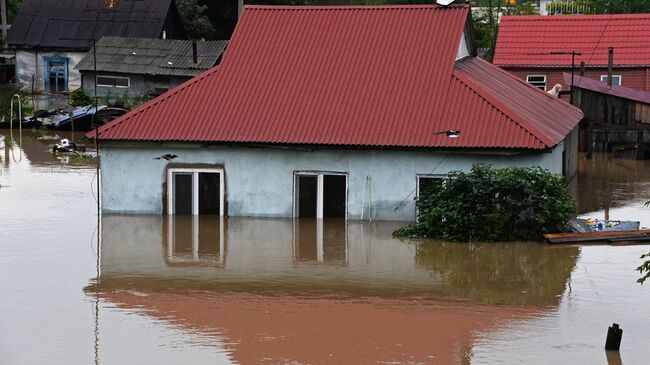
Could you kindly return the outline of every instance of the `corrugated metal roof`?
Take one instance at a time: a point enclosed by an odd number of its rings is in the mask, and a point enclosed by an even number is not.
[[[552,67],[571,67],[571,55],[549,55],[555,51],[576,51],[583,54],[576,57],[576,65],[583,61],[590,67],[606,67],[608,60],[608,47],[615,47],[615,63],[617,67],[650,66],[650,14],[622,14],[618,15],[542,16],[503,16],[501,20],[493,63],[502,67],[529,66]]]
[[[379,146],[543,149],[556,145],[582,117],[581,112],[566,103],[552,98],[485,62],[470,59],[459,62],[455,71],[455,57],[468,14],[466,6],[408,5],[404,6],[330,7],[278,7],[250,6],[246,8],[220,65],[99,129],[103,140],[183,141]],[[507,107],[511,94],[533,97],[531,103],[540,103],[528,111],[525,106]],[[438,133],[452,129],[462,131],[459,138],[450,138]],[[502,94],[495,93],[490,81],[508,88]],[[550,118],[557,118],[563,129],[550,122]]]
[[[11,27],[8,32],[7,41],[9,45],[19,47],[32,47],[74,49],[89,49],[92,43],[89,39],[98,39],[104,36],[139,37],[155,38],[160,36],[166,21],[170,16],[177,21],[173,0],[122,0],[114,2],[115,8],[107,9],[106,0],[23,0],[21,7]],[[174,38],[173,28],[168,30],[168,38]]]
[[[147,38],[135,38],[105,37],[96,42],[97,64],[97,71],[102,72],[159,75],[188,76],[196,76],[215,65],[225,49],[228,41],[207,41],[197,42],[198,63],[194,66],[193,59],[192,41],[186,40],[155,39]],[[80,61],[76,68],[81,71],[94,71],[94,55],[92,50]]]
[[[575,75],[573,82],[576,88],[581,88],[609,95],[620,97],[625,99],[632,100],[647,104],[650,104],[650,92],[643,91],[622,86],[616,85],[612,85],[611,88],[605,82]],[[563,73],[563,77],[566,83],[570,85],[571,83],[571,73]]]

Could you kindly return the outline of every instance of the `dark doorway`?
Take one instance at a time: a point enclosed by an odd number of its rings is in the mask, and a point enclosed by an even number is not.
[[[173,173],[174,203],[174,213],[180,215],[187,215],[192,214],[192,179],[193,177],[191,173]]]
[[[220,179],[221,181],[220,173],[207,173],[201,172],[198,174],[199,206],[199,215],[220,215]]]
[[[324,175],[323,180],[323,218],[346,218],[346,195],[347,191],[346,182],[347,179],[345,175]]]
[[[297,175],[298,205],[298,209],[297,216],[300,218],[317,218],[318,185],[318,176],[314,175]]]

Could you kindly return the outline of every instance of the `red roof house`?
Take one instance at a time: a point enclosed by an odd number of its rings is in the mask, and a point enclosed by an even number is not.
[[[569,90],[570,82],[566,83],[562,76],[562,72],[571,72],[572,62],[571,51],[581,53],[575,57],[576,71],[580,66],[580,62],[585,62],[586,70],[585,76],[591,79],[607,81],[608,52],[610,47],[614,49],[614,70],[612,79],[614,84],[645,91],[650,91],[650,14],[622,14],[618,15],[548,16],[502,16],[493,62],[494,64],[539,87],[548,90],[556,84],[563,84],[565,91]]]
[[[106,161],[106,151],[117,151],[123,146],[170,146],[164,150],[190,164],[205,161],[177,152],[172,146],[211,146],[215,148],[256,148],[261,151],[281,150],[345,152],[343,156],[329,156],[311,164],[307,162],[312,155],[295,154],[300,161],[291,171],[320,176],[317,171],[335,171],[352,179],[353,172],[347,169],[358,156],[346,155],[351,151],[394,151],[401,158],[413,153],[434,153],[421,169],[421,175],[430,175],[436,154],[469,151],[473,154],[517,155],[510,164],[542,165],[560,172],[557,161],[551,163],[548,157],[566,146],[564,142],[583,116],[580,110],[531,86],[493,65],[475,57],[472,29],[468,6],[402,5],[329,7],[295,6],[246,6],[220,65],[100,128],[97,135],[105,151],[101,163],[118,167],[118,160]],[[259,215],[300,216],[298,206],[278,200],[279,213],[246,207],[247,202],[237,201],[237,212],[229,208],[230,215]],[[368,203],[362,191],[372,183],[347,180],[348,194],[358,194],[354,207],[345,202],[346,214],[362,214]],[[139,207],[125,209],[127,197],[115,196],[115,206],[103,204],[112,211],[140,211]],[[464,159],[465,165],[446,165],[458,157],[449,157],[439,170],[463,169],[479,160]],[[145,211],[174,211],[174,204],[167,199],[163,204],[148,207]],[[328,208],[319,203],[314,205],[322,218]],[[392,211],[401,212],[402,208],[386,208],[386,217],[395,218]],[[216,157],[212,161],[221,166],[227,165],[225,157]],[[392,192],[383,197],[398,201]],[[254,161],[261,162],[269,155],[261,155]],[[106,168],[102,179],[108,180]],[[290,166],[296,161],[283,161]],[[238,171],[253,176],[257,173]]]

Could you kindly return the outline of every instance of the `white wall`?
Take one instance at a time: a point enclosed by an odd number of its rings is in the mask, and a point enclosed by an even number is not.
[[[369,205],[368,195],[372,193],[372,207],[375,218],[385,220],[413,220],[415,216],[414,198],[417,174],[445,174],[453,170],[468,170],[476,163],[490,163],[496,167],[515,166],[540,166],[559,174],[562,170],[562,158],[563,144],[558,145],[552,152],[525,153],[517,155],[479,155],[418,151],[372,150],[317,150],[313,152],[281,149],[218,146],[208,147],[193,147],[189,145],[102,145],[101,150],[102,210],[108,213],[143,213],[160,214],[163,210],[165,172],[168,161],[153,158],[170,153],[179,156],[172,163],[203,163],[224,165],[225,173],[227,215],[235,216],[291,217],[293,213],[293,194],[294,172],[299,170],[348,172],[349,176],[348,185],[348,219],[360,219],[362,208],[367,212]],[[366,183],[368,175],[371,181],[370,188]]]
[[[54,55],[58,55],[68,59],[68,90],[73,91],[81,86],[81,78],[80,73],[74,68],[86,54],[86,52],[68,52],[64,51],[58,52],[41,52],[33,50],[16,50],[16,81],[25,85],[27,91],[31,93],[32,77],[34,75],[34,91],[38,93],[45,91],[44,72],[44,57],[50,57]]]

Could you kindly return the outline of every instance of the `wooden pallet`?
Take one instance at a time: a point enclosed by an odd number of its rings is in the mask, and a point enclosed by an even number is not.
[[[631,231],[606,231],[579,233],[567,233],[547,234],[543,236],[549,243],[554,244],[604,244],[619,245],[642,244],[650,244],[650,230],[633,230]]]

